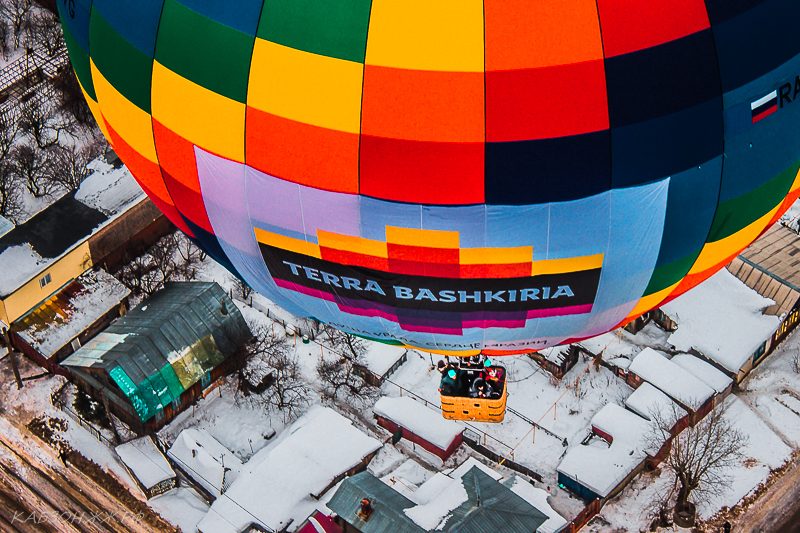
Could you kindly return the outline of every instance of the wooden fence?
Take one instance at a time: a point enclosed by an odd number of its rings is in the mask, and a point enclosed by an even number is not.
[[[577,532],[596,515],[597,515],[602,507],[600,499],[595,499],[585,508],[569,523],[562,529],[560,533],[575,533]]]

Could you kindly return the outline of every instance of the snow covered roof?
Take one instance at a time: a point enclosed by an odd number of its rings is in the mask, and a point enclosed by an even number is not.
[[[176,476],[169,463],[148,435],[122,444],[115,448],[116,453],[124,463],[142,484],[145,488],[149,489],[161,482]]]
[[[547,491],[535,487],[525,480],[518,476],[514,476],[505,483],[512,491],[547,516],[547,520],[537,528],[536,533],[555,533],[559,531],[567,524],[567,520],[551,507],[547,500],[548,495]]]
[[[373,413],[389,420],[413,433],[441,449],[446,450],[454,440],[464,431],[463,427],[453,421],[444,419],[440,414],[426,407],[421,403],[407,396],[393,398],[387,397],[380,398],[373,407]]]
[[[0,297],[12,293],[55,260],[87,237],[109,218],[103,213],[76,200],[73,195],[67,194],[22,224],[18,225],[0,238]]]
[[[555,347],[546,348],[538,351],[546,360],[558,365],[562,363],[564,359],[563,351],[569,348],[562,346],[553,346]]]
[[[202,533],[237,533],[253,522],[276,531],[280,530],[292,520],[299,523],[313,511],[318,503],[310,495],[318,495],[340,474],[348,471],[382,446],[380,442],[356,429],[349,420],[331,409],[315,405],[289,427],[285,429],[274,443],[256,453],[244,466],[240,475],[223,495],[214,502],[209,512],[197,526]]]
[[[83,182],[75,195],[75,199],[110,216],[123,212],[133,205],[144,199],[146,195],[126,167],[115,168],[99,158],[89,164],[88,168],[94,171]]]
[[[20,336],[43,355],[48,358],[102,317],[128,296],[130,291],[112,276],[102,270],[88,272],[17,321],[16,328]]]
[[[660,390],[649,383],[645,382],[632,393],[625,401],[625,405],[635,413],[647,420],[652,420],[653,415],[660,415],[662,420],[667,420],[677,415],[675,422],[687,415],[687,412]]]
[[[0,237],[1,237],[10,231],[14,228],[14,224],[10,221],[4,217],[0,216]]]
[[[612,359],[607,361],[609,365],[615,366],[622,369],[627,370],[629,369],[631,363],[631,359],[624,357],[616,357]]]
[[[597,356],[602,350],[602,356],[605,361],[620,357],[630,357],[638,348],[627,343],[621,341],[621,337],[619,337],[613,332],[608,332],[591,338],[582,340],[577,344]]]
[[[671,361],[692,374],[711,387],[718,393],[725,391],[734,381],[730,377],[709,363],[691,354],[679,354],[673,357]]]
[[[651,348],[646,348],[636,356],[630,366],[629,370],[656,387],[681,404],[693,410],[697,410],[710,398],[715,394],[715,390],[683,368],[674,363]]]
[[[404,347],[390,345],[377,342],[369,342],[367,345],[367,352],[357,360],[374,374],[378,376],[383,376],[408,350]]]
[[[644,460],[649,437],[652,433],[650,423],[633,413],[616,404],[609,404],[604,407],[592,418],[591,425],[611,436],[613,441],[609,447],[604,443],[591,442],[587,445],[578,444],[571,447],[557,468],[558,472],[577,481],[602,497],[606,496],[631,472]]]
[[[678,329],[669,337],[669,342],[680,350],[687,352],[694,348],[733,373],[737,373],[761,344],[776,331],[780,323],[779,317],[763,315],[761,311],[774,302],[759,295],[724,268],[709,279],[672,301],[662,306],[662,310],[678,322]]]
[[[507,533],[528,533],[536,531],[549,517],[512,489],[498,482],[478,467],[474,466],[458,479],[448,479],[442,474],[433,477],[421,487],[415,496],[420,501],[416,504],[381,482],[367,472],[346,479],[328,503],[328,507],[364,533],[418,533],[422,531],[493,533],[500,531]],[[367,496],[374,504],[373,515],[365,522],[358,517],[358,501]],[[435,480],[436,491],[429,491],[428,497],[422,498],[419,492]]]
[[[503,476],[495,470],[479,461],[473,457],[468,457],[464,462],[447,475],[454,479],[459,479],[474,467],[478,468],[491,477],[496,480],[500,480]]]
[[[167,453],[189,475],[213,495],[220,495],[240,474],[242,467],[242,461],[210,435],[205,429],[186,428],[179,434]]]

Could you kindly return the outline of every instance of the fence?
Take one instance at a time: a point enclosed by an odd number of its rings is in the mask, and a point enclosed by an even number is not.
[[[99,441],[112,449],[116,447],[116,444],[104,436],[101,431],[74,411],[70,406],[65,403],[61,397],[61,394],[65,387],[63,386],[50,395],[51,404],[66,414],[91,434]]]
[[[493,461],[498,462],[502,461],[506,455],[502,455],[494,451],[487,447],[487,442],[492,441],[504,449],[509,457],[503,464],[511,469],[529,476],[541,482],[542,478],[541,475],[528,468],[513,461],[514,457],[514,448],[511,446],[484,432],[472,425],[464,421],[460,421],[466,428],[463,436],[465,443],[477,452]],[[398,384],[386,378],[385,382],[395,386],[400,390],[401,397],[404,394],[424,404],[425,406],[441,412],[441,406],[422,397]],[[524,416],[518,415],[523,419],[536,426],[537,425]],[[558,436],[542,428],[546,432],[560,439]]]
[[[595,499],[585,508],[569,523],[561,531],[561,533],[575,533],[577,532],[596,515],[598,514],[602,506],[601,504],[601,500]]]

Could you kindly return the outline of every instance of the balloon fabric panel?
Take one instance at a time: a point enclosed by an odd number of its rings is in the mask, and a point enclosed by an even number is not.
[[[439,2],[375,0],[240,0],[235,7],[211,0],[143,0],[135,5],[111,0],[79,0],[59,6],[68,50],[89,106],[112,145],[159,209],[223,265],[290,312],[318,319],[360,336],[447,353],[511,353],[534,350],[607,331],[690,289],[724,266],[783,213],[800,193],[800,103],[800,45],[792,30],[800,21],[800,4],[793,0],[570,0],[569,10],[558,0],[444,0]],[[156,405],[175,378],[168,375],[138,391],[143,406]]]

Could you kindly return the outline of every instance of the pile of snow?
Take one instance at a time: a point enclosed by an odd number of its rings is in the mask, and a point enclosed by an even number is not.
[[[715,394],[715,390],[686,370],[674,363],[651,348],[646,348],[636,356],[629,368],[631,372],[658,388],[680,404],[694,410],[698,409]]]
[[[190,476],[213,495],[220,495],[224,491],[225,485],[229,486],[238,476],[242,469],[242,462],[208,433],[203,429],[186,428],[181,432],[167,453]]]
[[[474,467],[476,467],[491,477],[496,480],[500,480],[503,476],[495,470],[479,461],[473,457],[469,457],[458,467],[448,474],[452,479],[460,479]]]
[[[391,421],[443,450],[447,450],[453,442],[465,429],[454,421],[443,419],[441,415],[417,401],[407,396],[394,398],[390,397],[381,397],[373,408],[373,413]]]
[[[130,290],[123,285],[112,276],[102,270],[88,272],[78,279],[84,288],[70,299],[69,305],[62,308],[65,314],[56,313],[50,322],[45,324],[35,323],[25,330],[18,333],[28,342],[47,358],[78,336],[122,301],[130,294]]]
[[[161,482],[175,477],[176,475],[163,455],[155,445],[149,435],[121,444],[115,448],[116,453],[133,474],[142,484],[147,489],[151,488]]]
[[[30,243],[25,243],[7,248],[0,253],[0,295],[4,296],[10,294],[32,278],[35,275],[40,272],[48,265],[53,262],[53,258],[42,258],[38,253],[34,251]]]
[[[315,405],[281,434],[277,441],[258,452],[243,467],[241,474],[224,494],[214,502],[209,512],[197,526],[202,533],[237,533],[253,522],[277,532],[287,526],[291,519],[300,524],[316,507],[317,503],[311,495],[319,495],[339,475],[348,471],[381,447],[381,443],[353,427],[352,422],[329,408]]]
[[[780,324],[780,318],[761,314],[763,309],[774,304],[772,300],[762,297],[726,270],[722,270],[706,281],[662,307],[663,311],[678,322],[678,329],[669,337],[669,342],[682,351],[688,352],[692,347],[733,373],[737,373],[761,344],[775,332]]]
[[[605,497],[635,469],[639,466],[646,456],[648,440],[652,434],[650,423],[637,415],[615,404],[608,404],[593,417],[591,422],[592,426],[612,437],[613,441],[610,445],[576,445],[571,447],[557,468],[559,473],[578,482],[600,496]]]
[[[673,424],[687,415],[686,411],[678,405],[659,389],[646,382],[636,389],[625,401],[625,406],[632,411],[647,420],[652,421],[654,417],[664,421],[674,418]]]
[[[718,393],[724,392],[733,382],[731,378],[712,365],[690,354],[679,354],[672,357],[671,361],[687,371],[711,387]]]
[[[196,525],[208,511],[209,507],[197,494],[194,490],[181,487],[148,500],[148,505],[154,509],[172,524],[178,526],[183,533],[190,533],[196,531]]]
[[[469,496],[460,479],[458,480],[449,479],[449,482],[427,501],[402,511],[413,521],[427,531],[435,529],[442,529],[450,516],[452,511],[468,500]],[[423,487],[438,477],[437,475],[428,482]],[[443,478],[447,477],[439,474]]]
[[[144,198],[145,194],[131,174],[124,166],[118,169],[98,158],[92,162],[87,167],[95,171],[83,181],[75,196],[77,200],[110,216],[123,212],[131,206]]]

